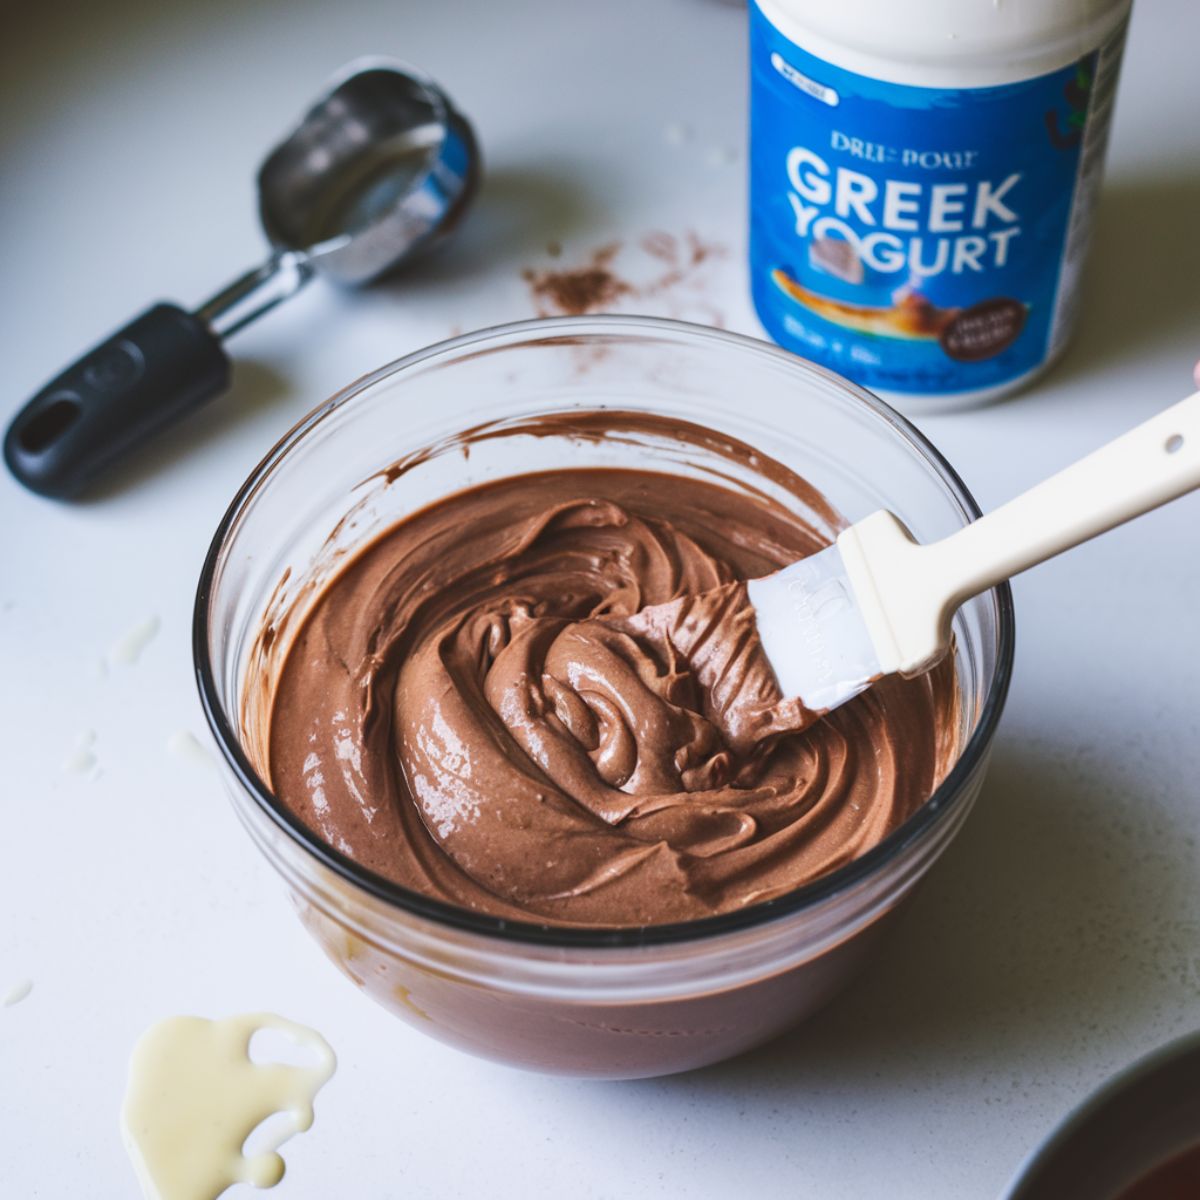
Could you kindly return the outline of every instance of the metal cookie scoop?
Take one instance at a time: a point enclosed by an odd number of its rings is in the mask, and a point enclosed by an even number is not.
[[[19,411],[4,439],[4,458],[15,477],[32,490],[54,497],[70,497],[139,443],[228,387],[230,363],[221,342],[298,290],[317,272],[350,287],[367,284],[428,248],[453,229],[474,196],[480,177],[480,154],[471,126],[431,80],[396,64],[375,59],[356,62],[345,68],[289,135],[271,151],[258,172],[259,216],[272,248],[270,257],[191,313],[173,303],[156,304],[70,366]]]

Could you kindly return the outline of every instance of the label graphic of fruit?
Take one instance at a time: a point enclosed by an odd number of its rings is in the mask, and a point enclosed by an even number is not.
[[[1069,149],[1080,143],[1086,120],[1093,79],[1087,59],[1078,64],[1075,76],[1064,85],[1063,94],[1069,110],[1065,118],[1055,109],[1047,110],[1044,116],[1046,127],[1051,143],[1059,150]]]

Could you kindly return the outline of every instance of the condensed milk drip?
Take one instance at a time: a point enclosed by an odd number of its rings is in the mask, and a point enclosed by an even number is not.
[[[317,1032],[269,1013],[254,1013],[214,1021],[185,1015],[154,1024],[140,1039],[131,1058],[129,1080],[122,1112],[122,1134],[147,1200],[214,1200],[231,1185],[244,1182],[264,1189],[280,1182],[286,1167],[277,1150],[288,1138],[312,1126],[314,1096],[334,1072],[337,1058],[329,1045]],[[277,1062],[257,1063],[250,1058],[251,1038],[264,1029],[282,1034],[316,1061],[308,1067]],[[246,1155],[246,1139],[265,1120],[279,1112],[291,1118],[262,1151]]]

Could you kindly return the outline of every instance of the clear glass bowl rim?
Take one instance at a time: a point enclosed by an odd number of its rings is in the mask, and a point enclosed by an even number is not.
[[[973,519],[983,514],[959,475],[930,441],[902,415],[873,394],[830,371],[757,338],[667,318],[599,314],[582,317],[538,318],[488,327],[419,349],[364,375],[313,409],[284,435],[250,473],[225,512],[215,532],[201,570],[193,613],[194,670],[203,712],[228,768],[262,813],[290,840],[343,880],[389,906],[415,917],[500,941],[572,948],[601,947],[625,948],[697,941],[765,925],[817,906],[874,873],[921,839],[964,794],[964,786],[987,753],[1007,696],[1014,657],[1015,625],[1011,590],[1007,582],[996,588],[999,634],[995,673],[978,721],[957,762],[927,802],[886,838],[856,859],[786,895],[736,911],[686,922],[634,927],[571,927],[508,920],[451,905],[405,888],[365,868],[321,840],[281,804],[252,767],[225,712],[209,652],[209,614],[215,574],[226,541],[247,504],[291,449],[322,421],[376,385],[422,363],[495,342],[519,345],[525,340],[575,342],[594,336],[638,338],[653,335],[678,342],[690,339],[718,343],[734,350],[782,360],[793,370],[835,385],[841,403],[866,405],[922,456]]]

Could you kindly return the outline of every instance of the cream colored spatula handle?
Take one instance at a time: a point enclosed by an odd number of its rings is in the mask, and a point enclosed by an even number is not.
[[[884,669],[913,673],[935,661],[948,646],[950,617],[961,602],[999,582],[1200,486],[1200,391],[1154,417],[939,543],[918,546],[891,513],[877,512],[844,532],[837,542]]]

